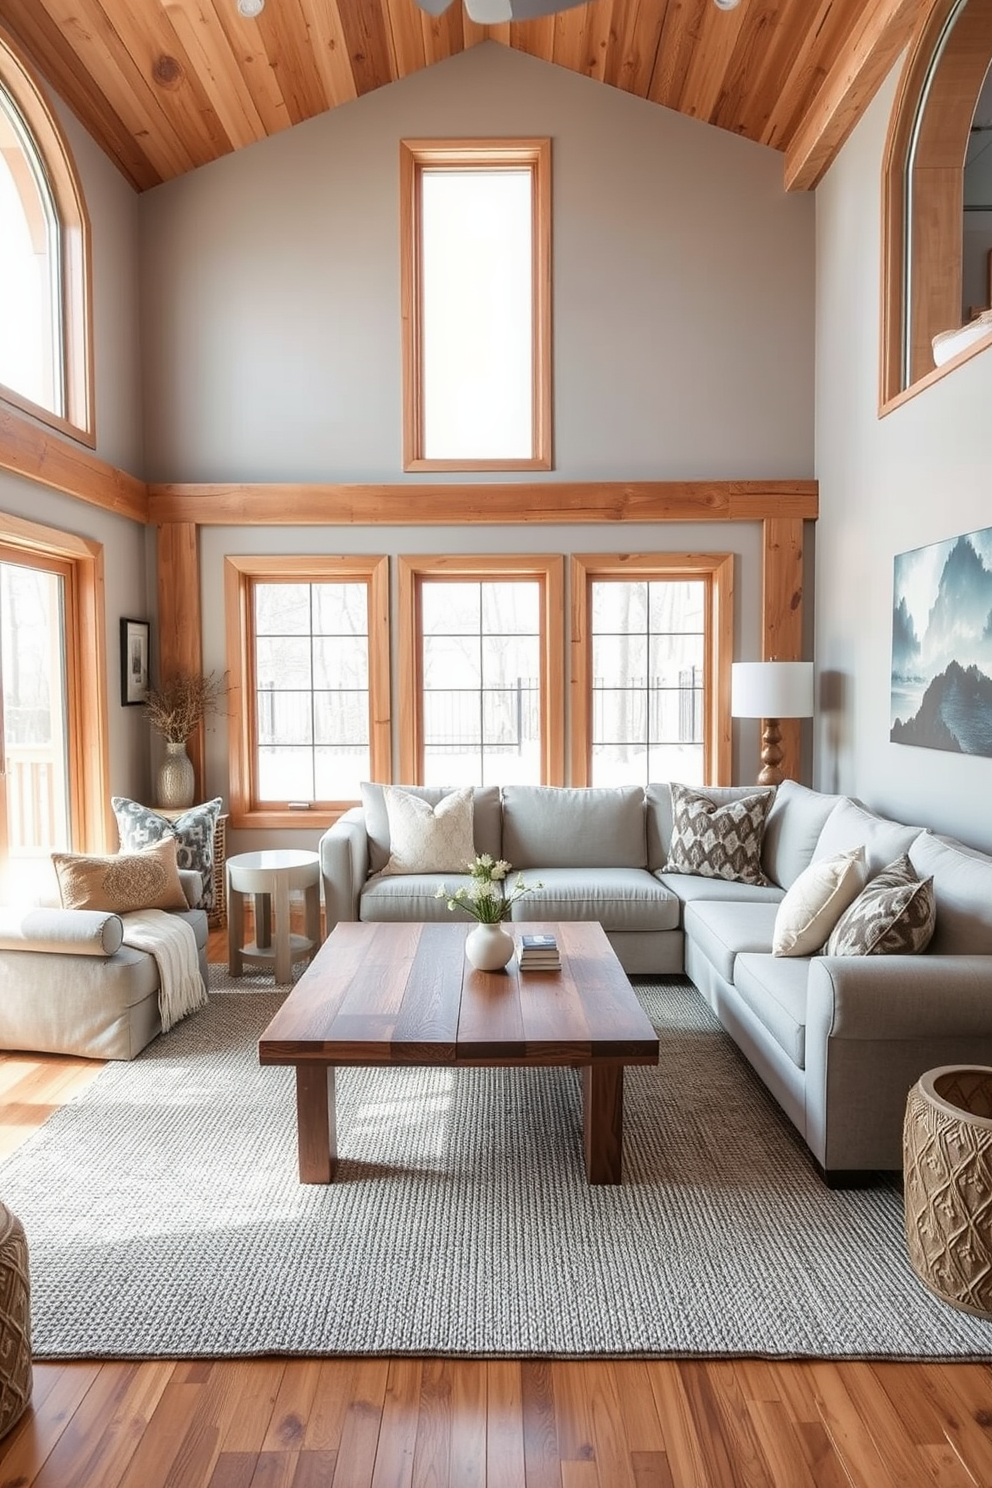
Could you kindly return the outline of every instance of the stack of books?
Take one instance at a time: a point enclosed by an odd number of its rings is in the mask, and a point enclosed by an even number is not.
[[[561,969],[560,953],[555,936],[549,933],[522,934],[518,958],[521,971],[555,971]]]

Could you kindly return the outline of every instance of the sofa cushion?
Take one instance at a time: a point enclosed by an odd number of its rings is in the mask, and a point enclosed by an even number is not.
[[[920,880],[907,855],[903,855],[873,878],[841,917],[827,941],[824,953],[829,956],[898,955],[917,954],[925,949],[932,937],[935,921],[935,904],[932,879]]]
[[[784,897],[786,891],[774,884],[759,885],[745,884],[733,881],[678,874],[667,875],[662,869],[654,875],[685,904],[699,900],[778,904]]]
[[[921,878],[932,877],[936,904],[936,923],[929,949],[930,953],[963,955],[992,954],[992,858],[967,847],[951,838],[925,832],[917,836],[908,853],[915,870]]]
[[[170,837],[176,841],[178,868],[194,870],[201,875],[201,891],[197,906],[211,914],[215,909],[214,850],[216,826],[223,804],[222,797],[192,807],[174,820],[163,817],[149,808],[128,798],[113,797],[111,802],[117,822],[121,850],[125,852],[141,851],[152,844]]]
[[[613,788],[569,788],[513,785],[503,787],[503,834],[502,855],[515,869],[574,868],[644,868],[647,861],[643,788],[636,786]]]
[[[377,782],[361,782],[360,788],[369,853],[369,874],[373,875],[382,872],[390,856],[389,824],[382,784]],[[473,787],[473,817],[474,849],[477,854],[488,853],[495,858],[502,856],[500,795],[499,787]],[[457,788],[450,786],[429,786],[401,785],[399,788],[434,805]]]
[[[805,1037],[807,990],[810,962],[804,958],[777,958],[761,954],[744,952],[737,957],[734,970],[734,987],[741,999],[784,1052],[799,1069],[805,1068]]]
[[[646,826],[648,865],[653,872],[665,868],[674,830],[672,788],[670,783],[654,783],[648,785],[645,792]],[[754,794],[756,786],[698,787],[698,792],[719,806]]]
[[[376,922],[432,922],[456,920],[471,924],[471,918],[467,913],[447,910],[447,898],[437,898],[437,891],[443,883],[451,896],[461,886],[470,887],[474,881],[467,875],[445,875],[441,874],[415,875],[374,876],[367,881],[360,896],[359,912],[361,921]]]
[[[827,819],[841,797],[817,792],[786,778],[779,784],[768,814],[762,850],[762,862],[766,876],[785,888],[790,887],[811,862],[820,836]]]
[[[761,849],[767,813],[774,795],[774,790],[758,790],[730,802],[718,804],[704,793],[673,783],[672,790],[674,828],[665,868],[667,873],[681,873],[761,885],[768,883],[761,867]]]
[[[512,921],[544,920],[599,921],[607,932],[643,932],[678,929],[680,909],[678,899],[644,868],[557,868],[544,866],[528,871],[528,879],[535,876],[543,886],[514,904],[511,914]]]
[[[837,856],[810,864],[792,884],[779,907],[773,940],[773,955],[781,957],[803,957],[817,952],[824,944],[843,913],[855,900],[865,885],[866,873],[864,847],[860,846]]]
[[[813,861],[820,861],[861,845],[865,847],[867,871],[872,876],[907,851],[922,829],[918,827],[904,825],[879,817],[851,798],[844,797],[837,802],[824,825],[813,855]]]
[[[390,855],[382,874],[463,873],[475,856],[473,829],[473,788],[467,787],[452,791],[434,804],[401,788],[385,785],[383,791],[389,828]]]
[[[187,908],[187,899],[178,875],[175,840],[168,838],[140,852],[100,856],[53,852],[52,858],[64,909],[106,911],[117,914],[146,909],[174,910]]]
[[[725,981],[733,983],[735,958],[742,952],[758,952],[770,955],[777,905],[773,903],[762,904],[722,901],[696,901],[684,907],[684,930]]]

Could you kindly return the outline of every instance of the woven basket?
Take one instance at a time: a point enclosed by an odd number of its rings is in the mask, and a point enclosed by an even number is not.
[[[905,1223],[910,1262],[919,1279],[935,1294],[952,1305],[979,1316],[992,1318],[992,1067],[949,1067],[927,1071],[909,1093],[904,1126]]]
[[[9,1431],[22,1415],[30,1400],[32,1383],[30,1328],[30,1292],[27,1243],[22,1223],[0,1202],[0,1436]]]

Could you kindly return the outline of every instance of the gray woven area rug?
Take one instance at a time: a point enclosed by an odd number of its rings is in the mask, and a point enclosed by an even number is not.
[[[582,1165],[578,1077],[570,1070],[347,1071],[339,1076],[340,1181],[326,1188],[297,1182],[293,1071],[257,1066],[256,1040],[281,1000],[276,994],[217,991],[227,980],[216,974],[211,1004],[129,1063],[108,1066],[93,1085],[0,1166],[0,1196],[25,1223],[30,1249],[36,1357],[192,1357],[267,1354],[643,1355],[750,1354],[781,1356],[986,1358],[992,1351],[992,1325],[944,1306],[921,1287],[906,1261],[900,1192],[894,1181],[866,1191],[830,1192],[821,1182],[803,1146],[692,988],[684,979],[641,981],[637,990],[661,1034],[661,1065],[627,1073],[625,1177],[621,1188],[588,1188]]]

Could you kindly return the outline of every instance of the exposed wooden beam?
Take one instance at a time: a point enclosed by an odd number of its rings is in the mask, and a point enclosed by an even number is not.
[[[511,483],[360,485],[153,484],[149,488],[149,515],[152,522],[190,522],[199,525],[386,525],[411,526],[484,524],[488,525],[611,522],[759,521],[778,516],[812,519],[818,517],[818,485],[816,481],[714,481],[578,482],[547,481]]]
[[[68,494],[113,513],[144,523],[149,522],[147,488],[144,482],[109,464],[85,448],[43,428],[29,419],[0,407],[0,468]]]
[[[786,190],[810,190],[817,185],[909,39],[920,10],[920,0],[876,0],[865,5],[849,36],[848,42],[792,136],[786,150],[784,181]]]
[[[198,673],[203,669],[199,549],[198,532],[193,524],[170,523],[158,528],[158,623],[159,681],[163,681],[179,673]],[[197,789],[196,799],[202,799],[205,786],[204,753],[204,727],[202,721],[187,743],[187,751],[194,767]]]
[[[802,661],[804,584],[803,523],[801,519],[771,518],[763,523],[762,614],[762,660]],[[784,777],[798,781],[801,777],[801,721],[797,719],[780,719],[782,760],[781,767]]]

